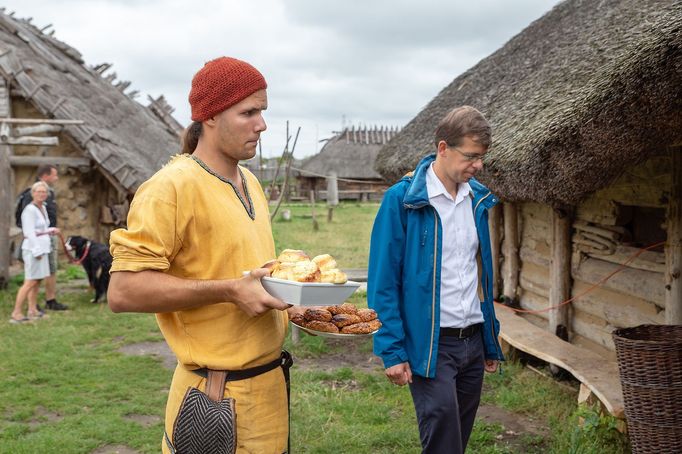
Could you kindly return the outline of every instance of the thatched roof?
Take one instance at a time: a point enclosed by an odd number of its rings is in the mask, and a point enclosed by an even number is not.
[[[320,152],[305,161],[301,168],[301,177],[327,176],[334,171],[339,178],[345,178],[375,180],[381,180],[382,176],[373,169],[373,164],[380,148],[384,145],[398,132],[397,128],[381,127],[369,128],[365,127],[359,128],[346,128],[328,140]]]
[[[433,134],[438,121],[454,106],[471,105],[485,113],[493,127],[493,145],[486,160],[486,169],[479,179],[506,200],[533,200],[557,205],[574,204],[591,192],[607,185],[628,167],[640,162],[652,153],[682,141],[682,2],[643,0],[566,0],[529,26],[500,49],[458,77],[438,94],[379,154],[375,167],[391,182],[413,167],[423,155],[434,151]]]
[[[152,101],[152,106],[146,107],[134,100],[135,92],[124,93],[131,82],[115,81],[116,74],[103,75],[110,65],[86,66],[79,52],[24,20],[3,13],[0,13],[0,74],[10,81],[13,96],[22,96],[47,118],[83,120],[85,124],[65,127],[66,132],[104,172],[110,174],[127,192],[132,192],[167,161],[171,155],[179,152],[178,123],[169,115],[172,111],[161,97]]]

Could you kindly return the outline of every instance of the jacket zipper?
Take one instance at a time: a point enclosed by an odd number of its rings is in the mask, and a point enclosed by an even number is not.
[[[495,321],[491,320],[491,330],[492,338],[495,343],[496,350],[500,358],[502,355],[499,347],[499,343],[496,339],[494,328],[494,322]],[[484,298],[487,302],[488,297],[487,288],[488,282],[488,278],[487,273],[484,272],[484,289],[483,287],[484,294]],[[489,196],[491,195],[491,191],[479,200],[474,209],[474,216],[476,216],[476,211],[481,202]],[[483,262],[481,257],[482,270],[483,268]]]
[[[432,328],[430,346],[428,361],[427,363],[426,376],[430,375],[429,374],[433,351],[435,331],[435,307],[436,297],[435,299],[436,291],[436,275],[437,253],[438,225],[438,215],[436,210],[433,206],[431,207],[434,212],[434,250],[433,268],[432,291]]]

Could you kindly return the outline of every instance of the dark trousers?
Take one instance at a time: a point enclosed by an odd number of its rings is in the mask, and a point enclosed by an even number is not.
[[[436,376],[432,379],[414,375],[410,388],[417,415],[423,454],[463,454],[473,427],[476,412],[479,404],[484,374],[484,353],[482,336],[479,332],[468,338],[462,339],[454,337],[439,337]]]

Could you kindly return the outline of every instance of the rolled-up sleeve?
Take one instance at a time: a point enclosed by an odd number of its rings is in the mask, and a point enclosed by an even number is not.
[[[170,266],[170,262],[181,246],[177,230],[177,202],[171,191],[166,191],[160,195],[152,194],[150,188],[145,183],[138,191],[131,205],[127,220],[127,228],[113,231],[110,238],[110,251],[113,257],[111,272],[122,271],[138,271],[149,270],[166,271]]]

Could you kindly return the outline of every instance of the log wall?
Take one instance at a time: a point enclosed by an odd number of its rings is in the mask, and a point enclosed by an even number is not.
[[[623,229],[633,211],[627,207],[667,208],[672,181],[670,155],[662,154],[630,169],[606,188],[593,194],[576,207],[573,229],[571,268],[571,297],[580,296],[571,303],[569,341],[613,359],[615,354],[611,333],[615,328],[633,326],[646,323],[659,324],[665,323],[665,255],[659,251],[646,251],[604,283],[594,287],[601,279],[619,269],[640,248],[629,244]],[[520,256],[519,295],[521,307],[528,310],[541,310],[549,307],[552,227],[552,210],[549,205],[527,202],[519,205]],[[538,326],[549,329],[548,311],[522,315]]]

